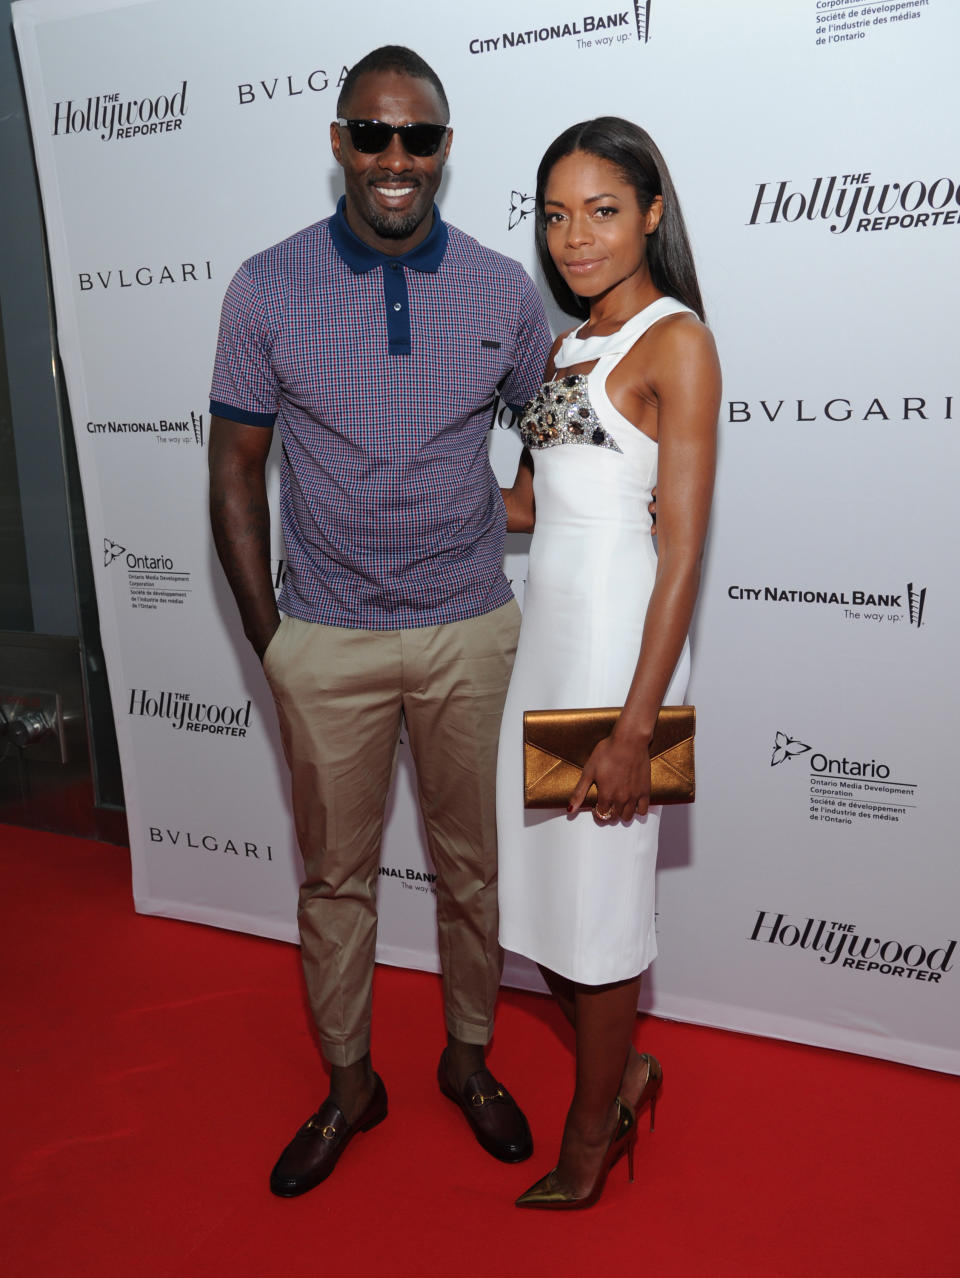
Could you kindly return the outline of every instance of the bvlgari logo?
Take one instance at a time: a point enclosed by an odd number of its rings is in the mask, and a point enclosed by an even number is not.
[[[771,761],[771,766],[775,767],[789,760],[797,755],[810,751],[810,746],[777,730],[774,743]]]
[[[238,105],[244,106],[257,102],[275,102],[325,92],[331,85],[331,76],[326,69],[316,68],[311,70],[284,75],[270,75],[255,81],[237,84]],[[339,89],[347,72],[347,67],[343,66],[336,78],[335,88]]]
[[[93,271],[77,272],[80,292],[96,292],[150,287],[156,285],[180,285],[190,283],[202,283],[213,279],[211,260],[207,259],[198,263],[184,262],[174,264],[128,266],[100,269]]]
[[[525,30],[517,29],[472,37],[468,44],[469,53],[476,55],[495,53],[558,40],[573,39],[579,49],[600,48],[635,42],[646,44],[649,40],[651,0],[634,0],[632,7],[610,12],[581,14],[567,21],[560,21]]]
[[[845,397],[834,397],[822,403],[806,398],[788,399],[762,399],[751,401],[728,401],[728,422],[734,424],[750,422],[787,424],[792,423],[892,421],[917,423],[923,421],[951,421],[953,417],[953,395],[940,396],[896,395],[856,400]]]
[[[161,93],[151,97],[124,99],[116,92],[91,97],[58,101],[54,106],[53,136],[92,134],[104,141],[121,140],[180,131],[186,114],[187,81],[183,80],[172,93]]]
[[[508,219],[508,230],[513,230],[525,219],[533,214],[535,207],[535,197],[513,190],[511,192],[510,209]]]
[[[272,845],[207,832],[203,833],[192,831],[150,826],[147,830],[149,842],[189,850],[222,854],[249,861],[273,863]]]
[[[872,972],[914,982],[941,983],[943,975],[950,972],[957,942],[954,938],[925,945],[912,940],[887,939],[882,935],[869,935],[852,922],[839,922],[809,917],[795,922],[782,912],[759,910],[748,940],[794,949],[811,957],[817,956],[821,964],[862,972]]]
[[[870,171],[816,177],[810,184],[800,187],[787,180],[758,182],[747,226],[802,223],[828,225],[831,233],[888,231],[894,229],[930,229],[955,225],[960,214],[960,188],[955,180],[946,175],[924,180],[913,178],[907,181],[875,181]]]

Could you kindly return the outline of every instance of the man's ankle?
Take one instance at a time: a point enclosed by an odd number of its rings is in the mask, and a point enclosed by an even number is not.
[[[330,1097],[341,1110],[349,1123],[355,1122],[365,1109],[371,1098],[375,1085],[375,1079],[369,1053],[363,1059],[348,1066],[331,1066],[330,1079]]]
[[[466,1042],[448,1034],[446,1054],[446,1067],[450,1082],[459,1090],[470,1076],[485,1065],[485,1046]]]

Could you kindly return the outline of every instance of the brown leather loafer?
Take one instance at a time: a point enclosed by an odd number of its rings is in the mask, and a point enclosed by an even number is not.
[[[527,1120],[510,1094],[486,1068],[478,1070],[468,1078],[459,1093],[450,1082],[446,1067],[446,1051],[443,1052],[438,1068],[438,1082],[440,1091],[460,1108],[480,1145],[495,1158],[508,1163],[520,1162],[530,1157],[533,1151],[533,1143]]]
[[[357,1132],[366,1132],[387,1117],[387,1096],[382,1080],[375,1074],[375,1088],[367,1109],[350,1125],[336,1103],[328,1097],[317,1112],[304,1123],[282,1153],[270,1176],[270,1189],[276,1196],[293,1197],[305,1193],[319,1184],[331,1174],[344,1150]]]

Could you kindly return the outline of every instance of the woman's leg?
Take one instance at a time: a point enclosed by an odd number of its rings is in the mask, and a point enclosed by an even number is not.
[[[617,1099],[631,1042],[639,989],[639,977],[600,987],[573,985],[572,1013],[576,1037],[576,1081],[574,1095],[566,1120],[559,1159],[554,1179],[556,1184],[576,1197],[583,1197],[591,1191],[604,1159],[617,1121]]]
[[[626,1060],[619,1083],[618,1095],[633,1107],[641,1094],[649,1074],[649,1063],[630,1042],[627,1049]],[[589,991],[592,987],[578,987],[575,983],[540,964],[539,970],[563,1014],[570,1024],[576,1029],[576,993],[578,988]],[[636,986],[639,991],[641,977],[637,977]],[[634,1017],[636,1011],[634,998]]]

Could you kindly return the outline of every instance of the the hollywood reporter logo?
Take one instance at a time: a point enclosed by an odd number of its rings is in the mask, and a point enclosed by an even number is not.
[[[186,113],[187,81],[183,80],[174,93],[162,93],[150,98],[122,100],[120,93],[111,93],[76,101],[71,99],[57,102],[54,107],[53,136],[87,133],[97,135],[104,141],[127,139],[180,130]]]
[[[919,943],[873,936],[858,932],[856,924],[808,917],[800,923],[791,922],[784,913],[759,910],[749,940],[796,949],[818,958],[821,964],[938,984],[953,967],[952,959],[957,945],[955,938],[929,948]]]
[[[189,693],[164,691],[154,692],[145,689],[131,688],[128,711],[130,715],[167,721],[174,730],[233,737],[245,737],[250,725],[252,705],[250,698],[237,706],[194,701]]]
[[[825,177],[819,175],[808,188],[796,187],[788,180],[759,183],[748,225],[808,222],[828,223],[831,234],[844,234],[854,227],[856,232],[884,231],[893,229],[930,228],[957,224],[960,213],[960,185],[945,175],[928,183],[916,178],[907,182],[874,183],[870,171]]]

